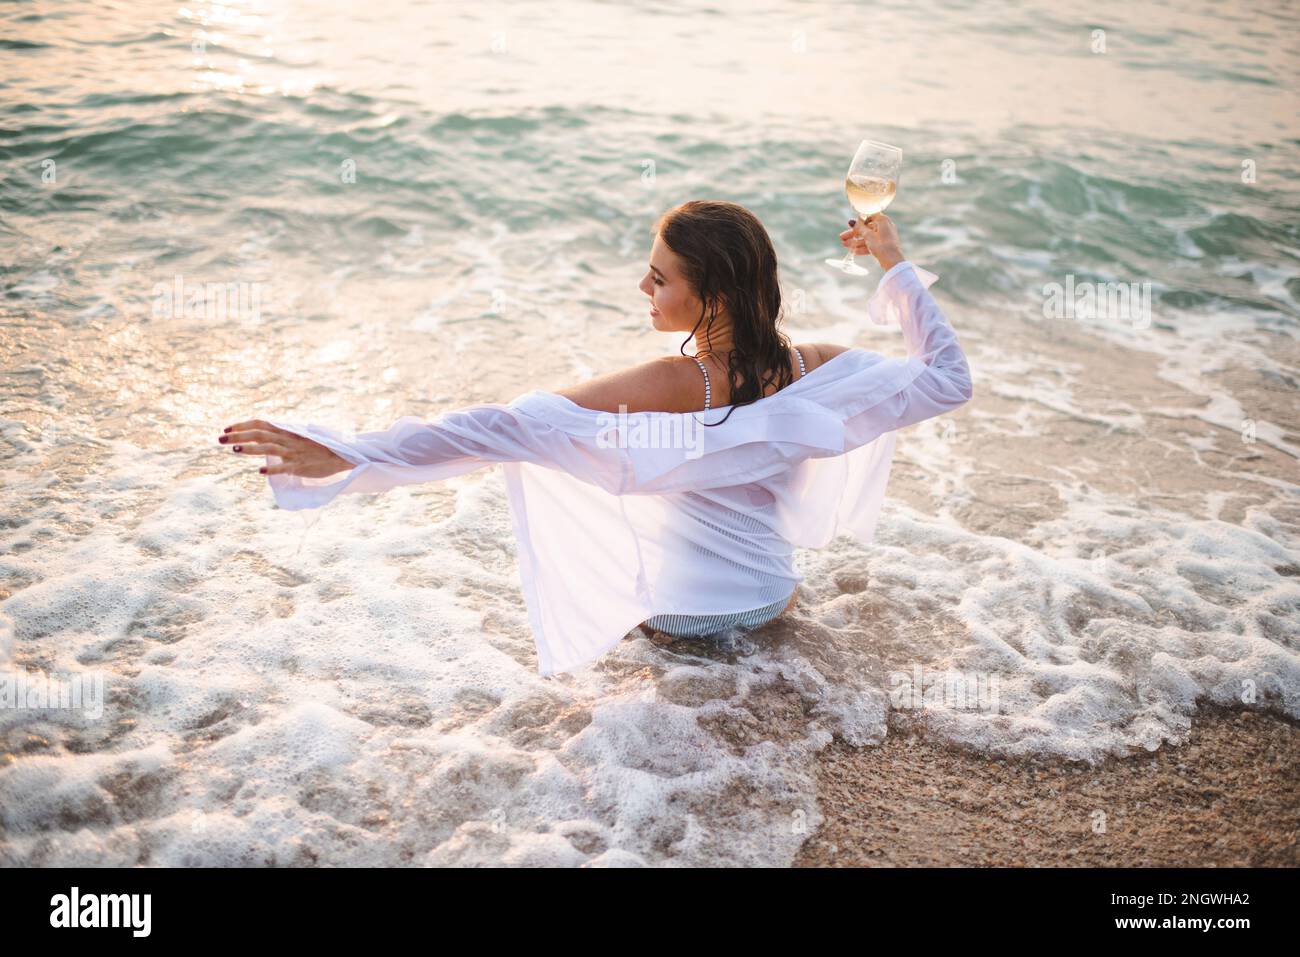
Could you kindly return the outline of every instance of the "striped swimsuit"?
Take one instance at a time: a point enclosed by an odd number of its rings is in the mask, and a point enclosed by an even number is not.
[[[679,615],[669,614],[653,616],[643,624],[647,626],[675,637],[700,637],[724,631],[729,628],[756,628],[776,618],[788,605],[792,596],[792,592],[771,603],[751,610],[725,614],[705,615]],[[734,514],[739,526],[756,534],[769,532],[769,528],[751,517],[738,512]],[[695,358],[704,376],[706,390],[704,410],[709,410],[711,401],[711,389],[707,368],[701,359]],[[803,356],[796,347],[794,351],[798,359],[801,379],[806,372]],[[717,560],[727,561],[720,556],[712,556]]]

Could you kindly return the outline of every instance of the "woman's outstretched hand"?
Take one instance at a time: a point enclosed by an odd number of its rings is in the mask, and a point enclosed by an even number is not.
[[[881,267],[887,270],[905,259],[896,227],[892,220],[883,213],[877,213],[859,223],[855,220],[849,220],[850,229],[843,231],[840,235],[841,244],[852,250],[855,255],[874,255]]]
[[[319,443],[276,427],[262,420],[250,420],[227,427],[218,439],[219,443],[230,445],[237,454],[279,456],[282,461],[278,465],[264,466],[259,469],[260,474],[286,474],[314,478],[324,478],[339,472],[352,469],[354,465]]]

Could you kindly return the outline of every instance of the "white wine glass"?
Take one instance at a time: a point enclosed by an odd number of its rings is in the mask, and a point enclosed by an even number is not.
[[[895,197],[901,173],[903,151],[895,146],[871,140],[863,140],[858,146],[846,175],[845,188],[849,203],[857,214],[859,223],[871,216],[884,211]],[[852,275],[866,275],[870,272],[855,262],[851,247],[842,259],[830,258],[825,263]]]

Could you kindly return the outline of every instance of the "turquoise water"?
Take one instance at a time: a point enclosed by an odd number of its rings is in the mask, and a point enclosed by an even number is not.
[[[1280,2],[1249,13],[1235,5],[1100,4],[1084,16],[1053,5],[926,4],[903,13],[872,11],[872,43],[840,25],[843,5],[733,6],[558,4],[534,18],[530,6],[403,5],[403,15],[346,4],[141,4],[112,7],[71,3],[9,5],[0,22],[7,50],[0,145],[6,304],[63,327],[147,318],[154,286],[179,272],[200,281],[269,283],[271,321],[343,318],[361,302],[399,323],[431,306],[441,322],[480,323],[490,287],[570,302],[596,290],[591,308],[640,314],[632,263],[645,254],[647,225],[663,207],[699,195],[745,202],[766,222],[781,255],[787,284],[815,292],[846,208],[837,184],[857,139],[866,135],[903,145],[907,161],[895,214],[914,252],[938,270],[952,295],[972,304],[991,294],[1038,296],[1043,278],[1151,281],[1165,311],[1248,307],[1267,326],[1289,325],[1297,315],[1297,56],[1294,7]],[[1093,29],[1106,29],[1106,52],[1091,53]],[[1241,161],[1256,163],[1257,182],[1240,183]],[[346,161],[356,162],[356,183],[339,182]],[[45,160],[54,161],[55,183],[42,182]],[[958,182],[942,179],[948,161]]]
[[[32,863],[787,862],[819,817],[809,762],[833,734],[867,744],[887,733],[884,675],[917,663],[1001,674],[1005,721],[938,708],[931,732],[990,753],[1084,759],[1180,742],[1200,700],[1235,701],[1242,680],[1260,688],[1262,707],[1300,714],[1296,567],[1300,271],[1300,15],[1293,4],[915,3],[900,9],[825,3],[561,4],[145,3],[13,3],[0,8],[0,453],[3,457],[0,654],[33,673],[99,668],[109,676],[109,721],[4,713],[0,736],[0,860]],[[941,276],[935,289],[970,355],[978,399],[958,419],[921,424],[901,439],[878,549],[838,546],[802,557],[811,582],[795,615],[736,648],[663,648],[632,638],[592,671],[546,683],[536,677],[499,476],[493,471],[334,508],[310,529],[274,510],[251,461],[222,459],[212,440],[224,424],[258,415],[359,429],[572,382],[678,348],[651,330],[639,283],[657,214],[687,198],[729,198],[753,209],[774,237],[794,338],[902,348],[861,314],[876,277],[856,281],[823,266],[847,217],[842,174],[862,137],[901,145],[906,161],[893,216],[910,258]],[[1044,285],[1072,282],[1151,283],[1150,322],[1046,320]],[[167,306],[176,285],[203,288],[203,310]],[[209,284],[257,294],[210,308]],[[802,702],[785,720],[769,720],[786,692]]]

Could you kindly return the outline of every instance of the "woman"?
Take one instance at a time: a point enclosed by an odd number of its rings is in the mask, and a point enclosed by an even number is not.
[[[909,355],[895,360],[861,349],[826,343],[792,345],[780,330],[781,302],[775,253],[765,229],[753,214],[735,203],[693,200],[666,212],[655,226],[649,267],[639,286],[648,296],[654,329],[687,334],[682,355],[659,358],[552,393],[534,390],[506,405],[485,404],[451,412],[432,423],[402,416],[389,430],[347,437],[327,427],[252,420],[229,426],[218,440],[240,454],[268,456],[265,473],[282,508],[320,507],[344,491],[382,491],[399,484],[440,479],[498,462],[505,466],[524,589],[543,675],[571,669],[599,657],[639,622],[674,636],[694,636],[769,622],[793,603],[801,576],[792,567],[795,546],[819,547],[840,531],[871,542],[898,428],[958,407],[972,397],[969,370],[958,341],[927,288],[937,277],[905,261],[894,222],[881,213],[840,234],[842,245],[875,257],[886,272],[867,308],[874,321],[901,325]],[[348,478],[323,483],[344,470]]]

